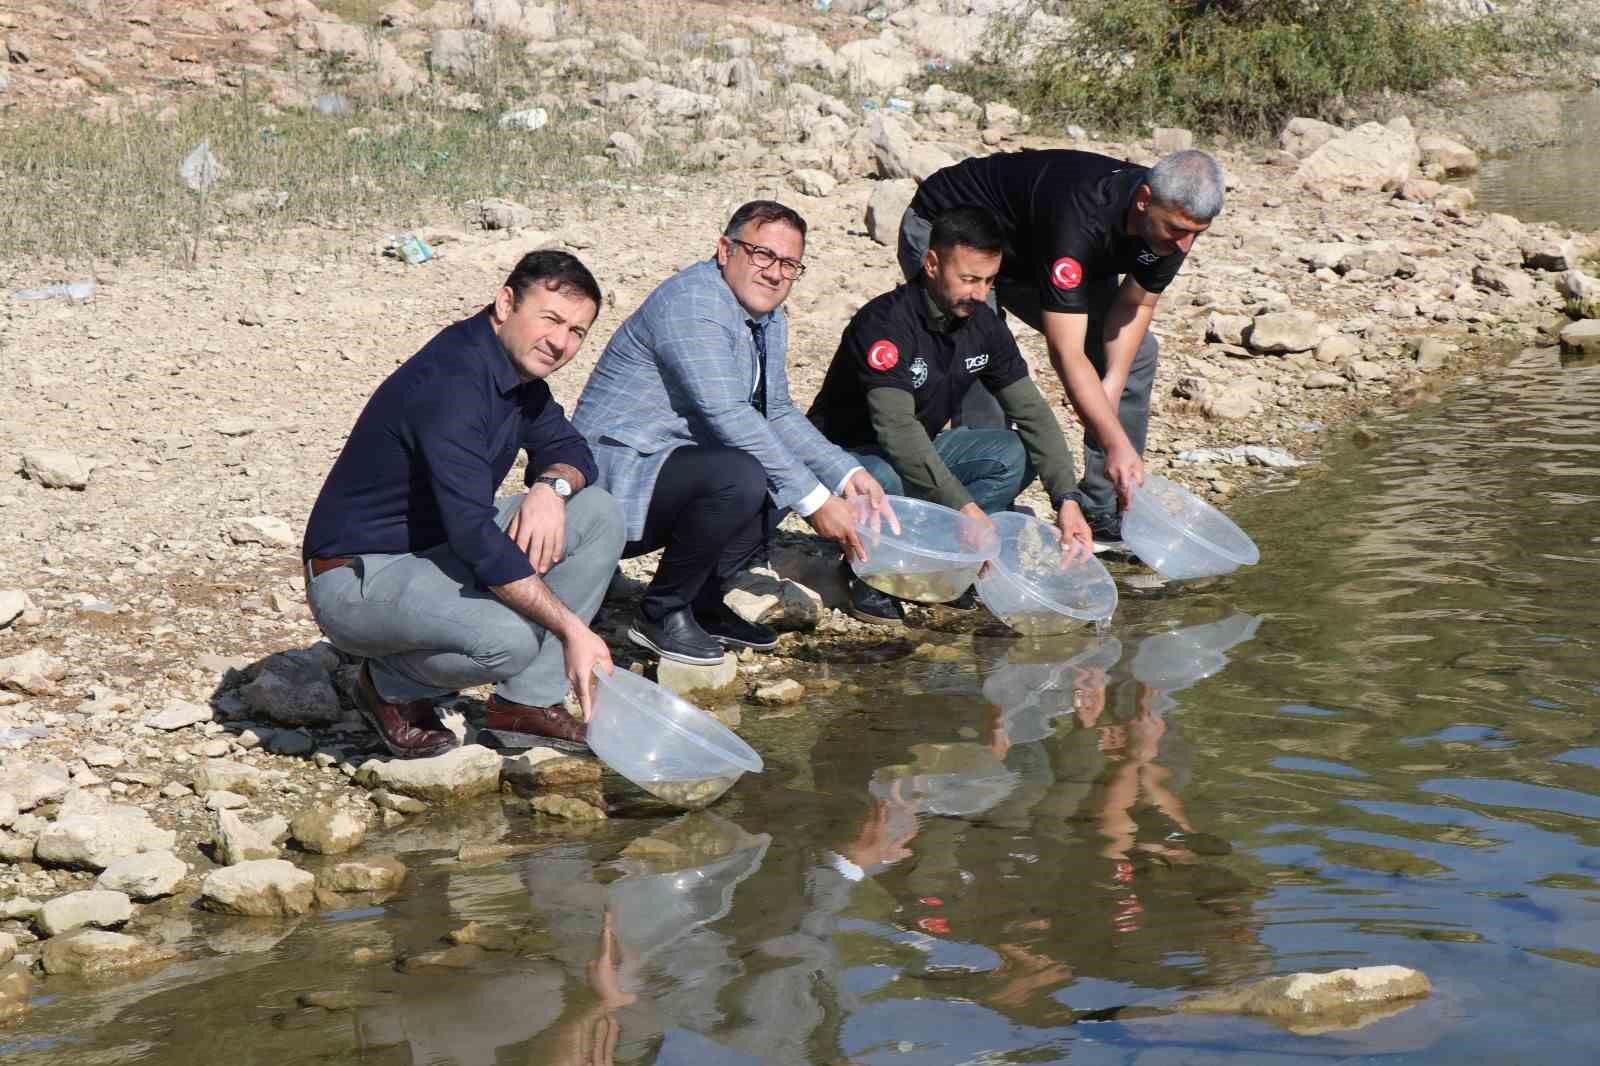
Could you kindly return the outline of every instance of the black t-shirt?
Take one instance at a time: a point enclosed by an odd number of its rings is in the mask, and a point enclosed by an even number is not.
[[[953,328],[943,332],[933,329],[925,291],[919,279],[877,297],[860,309],[846,327],[821,389],[807,415],[824,435],[843,448],[876,444],[867,406],[867,393],[874,388],[896,388],[913,394],[917,418],[931,438],[938,434],[959,410],[962,399],[975,382],[982,381],[992,394],[1028,375],[1028,369],[1010,331],[986,305],[964,319],[953,319]]]
[[[1081,314],[1106,300],[1122,274],[1129,274],[1150,293],[1161,293],[1180,271],[1185,256],[1182,252],[1160,257],[1139,238],[1125,235],[1126,211],[1149,169],[1103,155],[1072,150],[1056,149],[997,154],[968,160],[938,171],[920,185],[911,207],[929,222],[950,208],[976,205],[992,212],[1007,239],[1001,275],[1014,281],[1037,286],[1042,310]]]

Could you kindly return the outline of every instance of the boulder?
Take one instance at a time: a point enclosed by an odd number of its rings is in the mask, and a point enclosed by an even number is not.
[[[96,883],[102,888],[126,894],[136,900],[143,902],[171,895],[189,872],[189,866],[169,851],[151,851],[114,860],[101,873]]]
[[[1235,345],[1243,345],[1245,333],[1251,325],[1252,318],[1242,315],[1235,315],[1213,312],[1208,317],[1206,329],[1206,340],[1214,342]]]
[[[222,791],[245,795],[253,794],[261,787],[263,775],[260,769],[223,759],[208,759],[196,770],[192,779],[194,790],[201,794],[217,791]]]
[[[372,49],[373,43],[366,28],[326,16],[300,21],[295,37],[296,47],[308,53],[349,58],[366,56]]]
[[[215,861],[226,867],[252,861],[278,858],[281,852],[280,844],[289,834],[289,823],[280,816],[272,816],[251,824],[230,810],[218,811],[213,840]]]
[[[1470,174],[1479,170],[1480,162],[1476,152],[1452,139],[1440,135],[1426,134],[1417,139],[1421,165],[1430,171],[1452,176]]]
[[[909,83],[922,73],[923,65],[916,55],[903,47],[892,31],[886,31],[877,38],[852,41],[837,48],[837,56],[849,73],[868,89],[881,92],[894,89]]]
[[[266,660],[254,678],[239,690],[239,697],[249,711],[282,725],[295,726],[328,726],[343,720],[344,714],[331,678],[322,665],[310,656],[279,654]],[[211,785],[223,789],[227,785]]]
[[[171,949],[149,944],[127,935],[91,929],[81,929],[64,936],[53,937],[44,942],[41,954],[41,964],[46,974],[91,977],[105,973],[144,967],[172,959],[176,953]]]
[[[206,877],[201,890],[201,906],[220,913],[261,917],[285,917],[309,913],[314,903],[315,876],[282,859],[260,859],[240,863],[214,871]]]
[[[909,128],[890,113],[875,112],[869,121],[868,131],[880,175],[885,178],[911,178],[920,182],[935,172],[956,162],[952,156],[939,147],[917,140]]]
[[[1407,967],[1388,965],[1338,970],[1326,973],[1297,973],[1275,977],[1234,989],[1205,994],[1179,1001],[1176,1009],[1189,1013],[1232,1013],[1253,1015],[1286,1021],[1359,1010],[1377,1004],[1424,997],[1431,993],[1431,984],[1425,974]]]
[[[1360,350],[1360,343],[1354,338],[1344,334],[1335,334],[1319,342],[1315,350],[1315,355],[1318,362],[1328,364],[1338,364],[1357,355]]]
[[[4,765],[4,784],[6,793],[12,798],[18,811],[30,811],[41,804],[51,802],[64,796],[70,787],[70,778],[65,765],[53,762],[35,762],[13,759]],[[9,824],[16,819],[14,811],[3,824]]]
[[[501,129],[511,129],[532,132],[543,128],[549,123],[549,111],[541,106],[503,113],[497,122]]]
[[[1562,275],[1557,284],[1558,289],[1565,299],[1565,305],[1568,315],[1580,319],[1600,319],[1600,280],[1576,270],[1569,270]]]
[[[1600,319],[1586,319],[1569,324],[1560,331],[1559,338],[1562,350],[1568,353],[1589,356],[1600,355]]]
[[[330,867],[323,868],[317,875],[317,884],[327,890],[340,893],[359,892],[391,892],[397,890],[409,873],[403,863],[391,856],[379,856],[366,859],[342,861]]]
[[[657,669],[657,683],[681,696],[687,696],[691,693],[714,694],[732,690],[739,682],[738,662],[736,657],[729,652],[717,665],[692,665],[664,659],[660,660]]]
[[[147,715],[142,721],[145,726],[166,732],[173,731],[213,720],[214,715],[212,709],[208,706],[182,701],[175,701],[165,708]]]
[[[1499,293],[1513,299],[1524,300],[1531,299],[1535,292],[1535,285],[1532,279],[1520,270],[1479,263],[1473,269],[1472,277],[1474,285],[1488,291]]]
[[[118,859],[145,852],[170,851],[176,844],[176,833],[156,826],[145,811],[134,806],[109,806],[101,813],[61,816],[41,832],[35,844],[36,860],[44,864],[96,871],[102,871]]]
[[[461,76],[471,75],[486,67],[492,58],[494,45],[490,34],[477,30],[441,29],[433,34],[430,55],[430,62],[435,72]]]
[[[1017,109],[1005,103],[991,101],[983,105],[980,123],[984,131],[995,131],[1003,137],[1015,135],[1026,129],[1026,117]]]
[[[897,248],[899,227],[903,216],[915,195],[918,183],[910,179],[896,179],[876,182],[868,200],[865,216],[865,226],[872,239],[881,245]]]
[[[456,802],[496,792],[499,788],[501,756],[479,745],[467,745],[436,757],[404,760],[372,759],[361,766],[356,775],[357,782],[369,788],[381,788],[389,792],[437,803]]]
[[[9,690],[36,696],[55,695],[59,689],[58,683],[67,675],[67,664],[65,660],[49,653],[42,648],[34,648],[26,652],[0,660],[0,690]]]
[[[1281,148],[1298,159],[1303,159],[1327,143],[1343,135],[1345,131],[1341,127],[1308,117],[1296,117],[1291,119],[1280,133],[1279,140]]]
[[[1322,145],[1304,159],[1297,170],[1296,179],[1299,184],[1326,200],[1346,191],[1373,191],[1396,188],[1410,176],[1419,158],[1417,143],[1408,121],[1397,119],[1386,125],[1367,123]]]
[[[22,459],[22,471],[29,478],[46,488],[65,488],[77,490],[85,489],[94,467],[90,462],[70,452],[57,449],[36,448],[24,452]]]
[[[1216,421],[1232,421],[1242,419],[1258,414],[1262,409],[1261,394],[1264,390],[1262,382],[1252,377],[1232,382],[1223,388],[1207,394],[1202,404],[1202,411],[1209,418]]]
[[[305,850],[322,854],[340,854],[352,850],[360,844],[365,837],[368,828],[366,821],[347,809],[323,804],[301,811],[291,823],[291,833],[294,840]]]
[[[788,177],[791,186],[805,195],[815,197],[825,197],[830,195],[838,185],[837,179],[827,172],[816,168],[802,168],[791,173]]]
[[[1245,343],[1251,350],[1266,354],[1280,354],[1307,351],[1316,347],[1323,337],[1321,325],[1315,315],[1308,311],[1279,311],[1260,315],[1251,322],[1244,336]]]
[[[121,892],[102,889],[94,889],[69,893],[47,901],[41,909],[37,920],[41,930],[48,936],[57,936],[82,927],[111,928],[120,927],[133,916],[133,906],[128,896]]]

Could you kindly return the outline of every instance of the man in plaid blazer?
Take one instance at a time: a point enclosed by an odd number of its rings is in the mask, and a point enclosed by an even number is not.
[[[822,436],[791,401],[786,374],[788,321],[780,306],[804,271],[805,220],[776,201],[752,201],[734,212],[712,258],[694,264],[662,283],[622,325],[602,353],[571,419],[590,444],[600,469],[600,484],[622,504],[626,525],[625,558],[666,549],[628,634],[632,641],[670,659],[693,664],[716,664],[728,646],[770,649],[778,642],[774,630],[742,619],[723,604],[724,585],[763,550],[772,516],[790,508],[851,554],[863,555],[852,507],[839,497],[865,496],[874,508],[884,508],[882,486],[849,455]]]

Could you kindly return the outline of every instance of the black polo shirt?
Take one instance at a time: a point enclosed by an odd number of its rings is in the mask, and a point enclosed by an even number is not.
[[[1127,212],[1138,186],[1145,181],[1149,169],[1096,153],[1059,149],[1005,153],[970,159],[936,172],[920,185],[911,207],[930,222],[945,210],[966,205],[988,209],[999,223],[1007,241],[1001,273],[1008,280],[1037,287],[1041,310],[1085,314],[1094,306],[1103,306],[1125,273],[1151,293],[1161,293],[1178,274],[1186,254],[1157,255],[1142,239],[1125,234]]]
[[[832,441],[844,448],[877,444],[869,416],[866,394],[874,388],[896,388],[913,394],[917,418],[932,439],[951,421],[968,389],[981,380],[993,394],[1029,374],[1011,332],[986,305],[964,319],[952,316],[935,323],[920,277],[876,298],[860,309],[848,325],[808,417]]]
[[[303,544],[303,558],[369,554],[421,553],[447,542],[484,587],[507,584],[535,573],[525,554],[496,523],[495,495],[521,448],[529,452],[527,483],[558,462],[576,468],[591,485],[598,472],[588,445],[567,420],[544,380],[522,382],[500,343],[486,309],[473,317],[445,328],[379,386],[360,415],[311,512]]]

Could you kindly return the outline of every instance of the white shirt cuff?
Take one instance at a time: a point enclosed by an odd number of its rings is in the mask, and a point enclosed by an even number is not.
[[[842,855],[829,852],[829,862],[843,877],[852,882],[858,882],[864,879],[866,873],[861,867]]]
[[[858,465],[849,470],[841,479],[833,491],[837,495],[843,495],[846,486],[855,473],[864,470],[864,466]]]
[[[794,511],[803,518],[808,517],[824,505],[832,495],[824,485],[819,483],[794,505]]]

